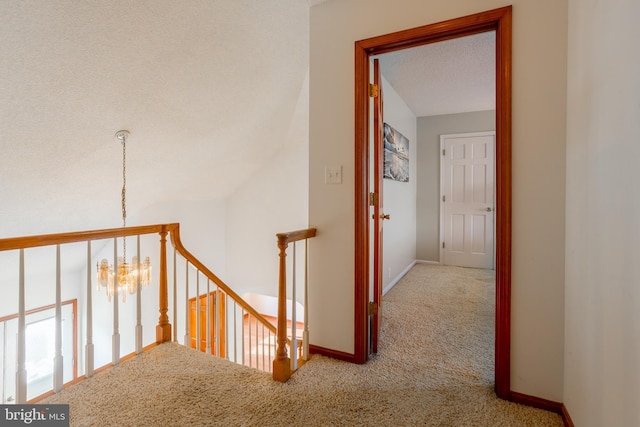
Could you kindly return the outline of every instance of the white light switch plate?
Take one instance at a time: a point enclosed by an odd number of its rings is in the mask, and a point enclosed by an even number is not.
[[[325,166],[325,184],[342,184],[342,166]]]

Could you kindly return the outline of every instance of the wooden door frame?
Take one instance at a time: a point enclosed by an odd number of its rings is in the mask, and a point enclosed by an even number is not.
[[[368,314],[371,318],[371,324],[368,355],[378,353],[378,340],[381,322],[380,322],[383,279],[382,269],[383,243],[383,187],[384,161],[384,104],[382,82],[378,59],[374,59],[373,84],[378,86],[378,93],[373,102],[373,109],[374,113],[373,128],[375,133],[373,137],[374,165],[374,191],[377,195],[377,202],[374,206],[373,222],[374,232],[373,253],[373,269],[374,273],[373,284],[373,295],[368,296],[373,299],[373,311],[369,310]]]
[[[491,31],[496,31],[496,254],[496,311],[495,334],[495,391],[499,398],[511,399],[510,382],[511,272],[512,216],[511,116],[512,6],[501,8],[412,29],[379,36],[355,42],[355,240],[354,273],[355,279],[354,360],[357,364],[366,362],[368,355],[367,307],[369,299],[369,104],[368,92],[370,56],[398,50]]]

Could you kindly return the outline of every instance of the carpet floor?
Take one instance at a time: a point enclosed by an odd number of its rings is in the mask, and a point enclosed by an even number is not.
[[[494,271],[417,264],[383,299],[382,308],[383,317],[379,353],[364,365],[356,365],[316,355],[285,384],[274,382],[270,375],[186,348],[176,343],[166,343],[53,395],[39,403],[69,403],[71,426],[533,426],[563,426],[560,415],[498,399],[493,391],[494,291]]]

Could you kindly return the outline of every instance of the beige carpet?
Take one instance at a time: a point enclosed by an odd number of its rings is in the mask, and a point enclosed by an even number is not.
[[[47,403],[69,403],[72,426],[444,426],[563,426],[559,415],[496,399],[493,389],[493,271],[433,266],[418,264],[384,297],[381,347],[378,355],[365,365],[355,365],[315,355],[286,385],[272,381],[269,375],[197,352],[174,343],[163,344],[142,355],[69,388],[47,399]]]

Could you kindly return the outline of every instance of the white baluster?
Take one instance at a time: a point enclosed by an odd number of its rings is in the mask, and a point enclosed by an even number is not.
[[[211,301],[210,290],[210,281],[207,277],[207,285],[206,308],[206,332],[205,330],[206,336],[206,353],[211,355],[211,332],[210,328],[211,314],[211,306],[210,299]],[[215,356],[220,356],[217,352]]]
[[[233,325],[234,335],[233,333],[234,351],[234,362],[238,364],[237,351],[238,344],[237,321],[237,304],[234,300],[234,308]],[[240,344],[242,347],[244,340],[244,336],[242,335],[241,344]],[[244,331],[243,327],[242,329],[242,333]]]
[[[268,362],[269,360],[268,367],[268,372],[272,372],[272,352],[271,354],[272,347],[272,336],[273,336],[270,330],[269,329],[268,336]],[[273,342],[275,342],[275,338],[274,336],[274,340]]]
[[[115,274],[114,281],[114,293],[113,298],[114,302],[113,309],[113,325],[112,348],[112,365],[118,365],[120,361],[120,345],[119,322],[119,303],[118,299],[119,295],[118,288],[118,268],[117,245],[117,238],[114,238],[114,270]]]
[[[296,313],[296,267],[297,267],[296,258],[297,251],[296,246],[296,242],[293,242],[293,245],[292,249],[293,253],[292,258],[292,287],[291,320],[291,338],[290,359],[292,372],[297,370],[297,335],[296,320],[297,322]]]
[[[87,294],[86,299],[86,311],[87,315],[86,334],[85,357],[85,374],[88,379],[94,375],[94,345],[92,339],[93,326],[92,313],[92,283],[91,248],[91,241],[87,241],[87,286],[86,290]]]
[[[56,292],[55,315],[55,342],[54,371],[53,388],[55,392],[61,391],[63,387],[63,367],[62,344],[62,325],[61,302],[61,277],[60,254],[60,246],[59,243],[56,247]]]
[[[190,347],[190,332],[189,328],[190,324],[189,289],[189,262],[190,261],[186,260],[185,269],[185,329],[184,342],[184,346]]]
[[[177,328],[177,295],[177,274],[176,253],[176,249],[174,246],[173,251],[173,329],[173,341],[178,343],[177,333],[178,335]]]
[[[255,358],[256,363],[255,367],[257,368],[255,369],[259,369],[259,330],[258,332],[259,322],[257,318],[255,320],[255,331],[256,343],[255,352],[256,360]]]
[[[262,371],[266,371],[265,364],[266,366],[265,359],[266,354],[265,347],[265,326],[263,322],[262,324],[262,341],[261,345],[262,349],[262,357],[261,355],[262,363]]]
[[[309,254],[308,247],[309,239],[305,239],[305,268],[304,272],[305,276],[304,291],[304,316],[303,341],[303,360],[309,360],[309,341],[308,318],[308,313],[309,303],[308,299],[309,285]]]
[[[216,356],[221,357],[221,348],[220,325],[220,320],[221,322],[220,313],[221,307],[220,303],[218,299],[220,295],[219,288],[220,287],[216,286],[214,301],[214,326],[215,348]]]
[[[200,326],[201,328],[200,311],[200,287],[199,283],[200,271],[196,269],[196,287],[195,310],[196,325],[195,342],[195,347],[197,351],[200,351],[201,333]]]
[[[228,323],[229,316],[226,308],[229,307],[229,296],[226,294],[224,294],[224,302],[225,300],[224,308],[225,306],[224,315],[224,326],[225,350],[226,348],[225,355],[225,359],[229,361],[229,327]]]
[[[27,389],[26,353],[26,334],[25,293],[24,260],[24,249],[20,249],[19,262],[19,278],[18,309],[19,313],[18,322],[17,345],[16,389],[16,404],[22,404],[26,403]]]
[[[137,322],[135,331],[136,333],[136,354],[140,354],[142,352],[143,334],[143,328],[141,318],[141,272],[140,265],[133,265],[132,268],[137,269],[138,273],[136,276],[136,310]],[[140,250],[140,234],[137,237],[137,257],[136,261],[139,263],[141,259]]]
[[[240,341],[240,358],[242,359],[242,363],[244,366],[244,307],[240,312],[240,327],[242,339]],[[248,338],[251,339],[251,337]]]

